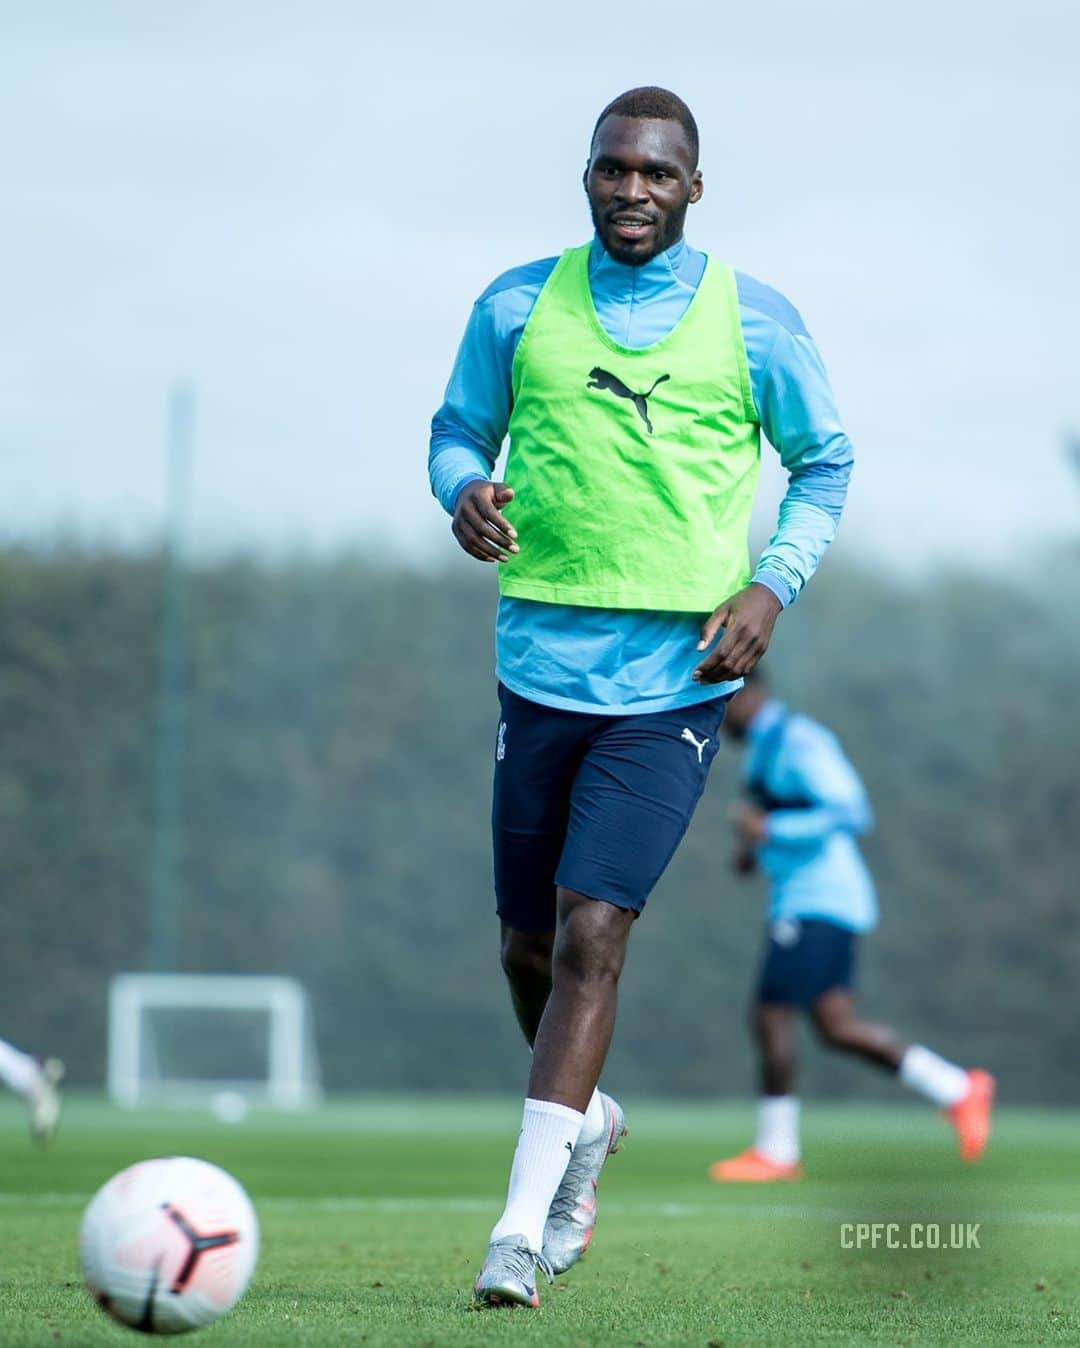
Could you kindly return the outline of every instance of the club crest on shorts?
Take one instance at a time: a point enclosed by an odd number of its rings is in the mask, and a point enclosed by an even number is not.
[[[773,941],[778,945],[784,948],[791,948],[799,942],[801,935],[801,924],[798,919],[778,919],[771,924],[770,933]]]
[[[496,761],[501,761],[505,758],[506,752],[506,736],[507,724],[504,720],[499,722],[497,736]]]

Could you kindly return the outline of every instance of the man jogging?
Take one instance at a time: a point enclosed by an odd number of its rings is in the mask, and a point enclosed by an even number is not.
[[[765,678],[756,670],[728,707],[723,731],[747,746],[744,774],[750,800],[738,813],[735,869],[745,875],[760,867],[769,883],[766,948],[753,1009],[753,1029],[759,1052],[761,1089],[755,1143],[739,1155],[714,1163],[709,1174],[720,1182],[762,1182],[802,1177],[798,1098],[795,1094],[794,1016],[804,1010],[825,1045],[896,1073],[899,1080],[943,1110],[957,1132],[961,1157],[969,1163],[981,1159],[989,1134],[995,1080],[982,1069],[966,1070],[921,1045],[906,1045],[891,1028],[865,1020],[857,1012],[853,990],[856,937],[876,926],[877,908],[873,882],[855,839],[871,825],[871,811],[863,785],[832,733],[808,717],[794,714],[769,694]]]
[[[597,1177],[624,1130],[622,1110],[596,1088],[614,1026],[617,985],[631,928],[687,828],[715,754],[725,702],[767,648],[775,620],[811,576],[836,529],[852,460],[819,357],[796,311],[776,292],[691,248],[682,237],[686,210],[703,195],[696,123],[683,101],[661,88],[624,93],[605,108],[595,125],[584,180],[596,235],[590,243],[500,275],[476,301],[432,434],[429,476],[461,548],[500,569],[497,664],[501,713],[496,736],[493,823],[495,885],[503,961],[517,1018],[534,1053],[508,1195],[475,1290],[488,1303],[537,1305],[536,1267],[550,1278],[579,1259],[593,1234]],[[747,525],[756,486],[762,428],[791,474],[777,530],[754,570],[748,566]],[[511,438],[504,482],[490,479],[506,434]]]

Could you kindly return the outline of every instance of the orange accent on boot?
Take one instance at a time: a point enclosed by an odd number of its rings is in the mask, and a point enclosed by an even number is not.
[[[800,1163],[781,1163],[773,1160],[751,1147],[735,1157],[715,1162],[709,1169],[709,1177],[718,1182],[765,1182],[802,1179],[804,1173]]]
[[[981,1069],[974,1069],[967,1072],[969,1087],[967,1095],[944,1112],[957,1133],[961,1158],[968,1163],[975,1163],[983,1156],[990,1134],[992,1108],[996,1086],[995,1078],[989,1073]]]

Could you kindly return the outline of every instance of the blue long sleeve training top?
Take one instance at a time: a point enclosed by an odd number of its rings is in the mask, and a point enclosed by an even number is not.
[[[772,698],[763,705],[747,729],[748,749],[744,762],[744,778],[754,795],[772,797],[767,814],[767,836],[754,855],[769,884],[768,919],[822,918],[860,933],[876,926],[877,906],[874,883],[854,839],[873,825],[872,812],[863,784],[833,733],[808,717],[790,713],[782,703]]]
[[[735,690],[739,682],[702,686],[692,682],[691,673],[703,657],[696,649],[703,615],[563,606],[502,596],[496,624],[496,663],[498,678],[516,694],[542,704],[573,711],[618,714],[658,711],[710,699]],[[758,562],[753,578],[771,589],[786,607],[813,573],[836,530],[852,465],[852,448],[842,428],[820,356],[797,311],[778,291],[736,272],[741,319],[756,409],[764,432],[789,472],[789,486],[780,507],[777,529]],[[442,404],[432,422],[428,473],[434,494],[449,514],[466,482],[491,476],[507,432],[512,403],[511,370],[517,343],[540,292],[558,259],[551,257],[515,268],[498,277],[475,302]],[[706,257],[682,241],[638,268],[618,263],[594,239],[590,259],[590,284],[598,316],[609,336],[623,345],[642,348],[663,339],[682,317],[704,273]]]

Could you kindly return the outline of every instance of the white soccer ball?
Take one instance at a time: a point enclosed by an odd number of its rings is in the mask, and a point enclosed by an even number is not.
[[[80,1236],[80,1253],[89,1290],[102,1308],[117,1320],[148,1333],[178,1333],[204,1326],[219,1318],[239,1300],[252,1277],[258,1253],[259,1232],[256,1214],[244,1189],[225,1171],[207,1162],[184,1156],[139,1162],[116,1175],[97,1192],[84,1213]]]

